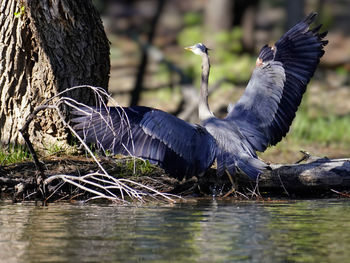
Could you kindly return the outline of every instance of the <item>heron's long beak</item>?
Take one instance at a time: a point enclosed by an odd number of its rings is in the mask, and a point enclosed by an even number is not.
[[[187,46],[189,47],[184,47],[185,50],[192,51],[193,50],[193,46]]]

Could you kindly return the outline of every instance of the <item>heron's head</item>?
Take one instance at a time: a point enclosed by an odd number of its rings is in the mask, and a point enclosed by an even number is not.
[[[208,54],[208,50],[209,50],[205,45],[201,43],[198,43],[192,46],[186,47],[185,48],[185,49],[191,51],[195,54],[199,55]]]

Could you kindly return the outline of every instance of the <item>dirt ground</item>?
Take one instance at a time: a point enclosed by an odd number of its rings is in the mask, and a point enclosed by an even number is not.
[[[33,162],[19,163],[0,167],[0,199],[13,200],[13,202],[38,201],[43,204],[60,201],[70,202],[85,201],[115,202],[121,204],[139,202],[179,202],[196,198],[209,198],[214,196],[221,199],[268,201],[301,198],[321,198],[338,197],[349,198],[350,184],[345,182],[347,177],[343,174],[349,170],[349,161],[338,161],[341,164],[322,176],[318,173],[318,169],[323,163],[327,166],[337,161],[325,158],[317,159],[312,159],[294,169],[290,165],[282,166],[273,166],[271,171],[265,171],[260,177],[258,183],[248,180],[247,176],[238,174],[232,179],[227,176],[217,177],[215,167],[208,170],[204,176],[188,178],[178,180],[169,176],[160,168],[143,161],[129,158],[99,158],[99,165],[92,159],[85,156],[64,156],[47,158],[40,160],[43,168],[40,172]],[[316,169],[314,175],[304,172],[310,169]]]
[[[141,194],[146,200],[153,199],[163,201],[163,198],[154,192],[165,193],[171,195],[188,196],[211,195],[208,189],[202,191],[198,186],[198,179],[194,177],[180,181],[167,175],[160,167],[151,165],[140,160],[135,160],[131,158],[101,158],[98,160],[110,177],[104,176],[101,168],[92,158],[88,158],[84,156],[63,156],[61,157],[52,157],[41,160],[44,179],[65,175],[70,178],[93,174],[95,177],[86,177],[86,181],[77,181],[77,184],[96,190],[105,195],[105,197],[110,196],[106,189],[115,183],[115,180],[122,179],[125,184]],[[45,195],[42,194],[36,181],[40,173],[33,162],[25,162],[4,166],[0,166],[0,199],[11,199],[14,201],[20,201],[45,200],[43,202],[87,200],[97,195],[82,188],[77,187],[71,183],[64,183],[62,177],[52,180],[48,180],[49,183],[45,184]],[[110,191],[120,196],[120,189]],[[130,201],[132,198],[128,197],[126,191],[124,191],[125,198]],[[98,182],[103,188],[96,187]],[[112,198],[101,198],[107,200],[112,200]]]

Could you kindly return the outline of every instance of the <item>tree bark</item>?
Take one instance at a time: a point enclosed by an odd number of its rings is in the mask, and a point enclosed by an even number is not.
[[[305,163],[300,164],[278,165],[272,165],[273,170],[262,175],[260,179],[260,186],[266,188],[279,188],[284,187],[287,189],[298,190],[305,190],[313,188],[350,188],[350,159],[339,159],[315,158]]]
[[[105,34],[102,23],[97,12],[90,1],[82,0],[71,1],[65,0],[50,1],[46,0],[36,1],[0,0],[0,96],[1,100],[0,109],[0,145],[17,144],[23,144],[19,131],[30,113],[45,100],[70,87],[78,85],[88,85],[99,86],[107,90],[110,66],[109,53],[109,43]],[[65,144],[68,135],[57,115],[51,111],[42,113],[29,128],[30,138],[37,149],[44,149],[53,144],[60,143]],[[94,103],[93,93],[80,89],[65,95],[87,104]]]

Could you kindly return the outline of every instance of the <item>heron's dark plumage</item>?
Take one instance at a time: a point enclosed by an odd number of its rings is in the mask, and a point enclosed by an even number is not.
[[[82,108],[72,113],[77,116],[72,121],[76,123],[74,128],[88,142],[93,142],[105,150],[109,150],[116,154],[134,155],[158,164],[175,177],[181,178],[187,176],[202,174],[217,160],[217,174],[222,174],[226,171],[233,175],[238,169],[247,174],[250,178],[255,179],[267,165],[257,158],[256,151],[263,151],[270,145],[275,145],[286,135],[292,122],[308,83],[313,75],[321,57],[324,53],[323,47],[328,43],[324,39],[326,33],[319,33],[320,25],[310,30],[309,26],[314,21],[316,14],[311,14],[281,37],[273,47],[265,46],[261,49],[255,69],[244,93],[224,120],[216,118],[211,114],[199,125],[192,125],[169,114],[159,110],[141,106],[120,108]],[[206,67],[209,68],[209,61],[206,47],[202,44],[197,44],[187,49],[195,49],[194,53],[201,55]]]
[[[164,168],[167,172],[180,179],[186,175],[190,176],[204,173],[213,162],[215,157],[215,141],[211,135],[202,127],[198,125],[193,125],[162,111],[148,107],[138,106],[132,107],[109,107],[108,110],[101,108],[88,108],[88,106],[72,113],[77,117],[71,120],[76,123],[74,127],[87,143],[96,143],[98,147],[116,154],[131,155],[143,158],[148,160],[152,163],[157,164]]]

